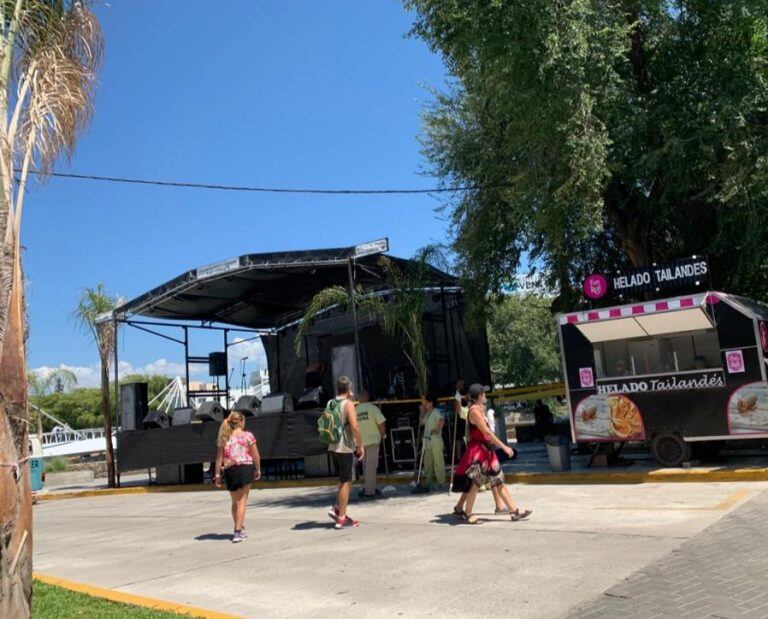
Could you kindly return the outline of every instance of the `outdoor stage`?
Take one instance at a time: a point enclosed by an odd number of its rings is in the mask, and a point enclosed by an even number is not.
[[[367,388],[374,401],[379,400],[390,430],[387,460],[383,449],[380,469],[397,466],[413,466],[416,456],[414,447],[418,442],[418,394],[415,377],[400,342],[385,334],[377,317],[350,307],[333,307],[318,315],[297,346],[295,331],[316,294],[331,287],[345,287],[350,295],[373,295],[385,299],[394,293],[387,279],[390,267],[404,273],[417,268],[423,272],[419,289],[423,295],[422,329],[427,355],[430,389],[450,397],[457,375],[469,382],[490,383],[489,355],[485,331],[466,328],[463,295],[456,278],[432,266],[389,256],[381,262],[389,242],[382,240],[351,247],[248,255],[193,269],[131,300],[103,319],[113,321],[116,335],[120,326],[130,327],[177,343],[183,349],[186,372],[186,398],[194,405],[207,399],[220,402],[226,409],[232,408],[228,366],[223,369],[224,384],[200,390],[190,390],[190,366],[208,359],[190,354],[190,333],[199,328],[221,334],[223,359],[232,345],[259,338],[266,352],[272,394],[283,393],[290,403],[271,415],[259,412],[246,423],[257,438],[269,472],[269,461],[292,461],[287,474],[311,474],[306,458],[320,458],[311,465],[317,475],[329,473],[324,445],[317,440],[316,420],[327,399],[333,395],[338,375],[351,376],[356,389]],[[118,438],[118,468],[120,472],[167,465],[209,464],[215,457],[215,439],[219,424],[213,421],[142,430],[140,420],[130,419],[130,410],[115,411],[123,426]],[[313,378],[323,393],[303,407],[297,401],[307,391],[310,367],[326,368]],[[444,443],[452,445],[451,428],[447,423]],[[115,381],[115,405],[120,406],[117,375]]]

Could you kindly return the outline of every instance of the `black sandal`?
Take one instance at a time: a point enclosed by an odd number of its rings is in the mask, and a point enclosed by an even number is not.
[[[464,510],[462,509],[457,509],[455,506],[453,510],[453,515],[458,518],[462,520],[467,520],[468,516]]]
[[[517,509],[511,513],[510,517],[511,521],[515,522],[527,519],[531,514],[533,510],[526,510],[521,513],[519,509]]]

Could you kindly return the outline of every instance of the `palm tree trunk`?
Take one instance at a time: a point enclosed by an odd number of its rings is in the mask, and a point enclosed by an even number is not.
[[[101,355],[101,397],[102,409],[104,420],[104,425],[106,445],[106,458],[108,481],[108,485],[111,489],[116,486],[116,478],[112,438],[111,412],[110,407],[109,382],[109,362],[105,355]]]
[[[8,307],[5,336],[0,354],[0,465],[0,521],[0,617],[29,617],[32,579],[32,518],[29,470],[26,460],[28,454],[27,403],[24,344],[23,278],[17,253],[12,264],[10,301]],[[17,469],[9,465],[19,464]]]

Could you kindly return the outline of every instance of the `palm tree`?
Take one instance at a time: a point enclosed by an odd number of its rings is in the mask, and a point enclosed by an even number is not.
[[[101,386],[101,398],[106,444],[106,458],[109,487],[114,487],[116,483],[112,437],[109,379],[110,362],[113,356],[115,347],[115,335],[113,322],[100,320],[103,315],[110,314],[122,302],[119,298],[108,295],[105,291],[103,284],[99,283],[95,288],[83,288],[77,307],[71,315],[77,325],[86,333],[92,337],[97,346],[100,362]]]
[[[27,371],[28,395],[37,400],[36,404],[38,407],[36,415],[38,439],[42,440],[43,429],[42,422],[42,414],[39,408],[41,399],[55,391],[68,389],[77,384],[77,377],[73,372],[65,368],[57,368],[49,372],[41,372]]]
[[[79,135],[90,120],[97,73],[101,63],[103,39],[99,23],[82,0],[0,0],[0,403],[0,462],[21,462],[28,456],[23,279],[20,252],[20,233],[26,185],[31,171],[44,179],[60,155],[73,153]],[[30,614],[31,578],[31,502],[24,472],[14,485],[15,491],[7,490],[0,505],[0,604],[0,617],[24,617]],[[0,485],[8,484],[8,469],[2,469]]]
[[[346,309],[351,299],[359,312],[368,314],[378,319],[385,333],[399,341],[403,346],[403,353],[415,372],[418,392],[422,396],[426,395],[428,388],[428,377],[427,355],[423,334],[423,316],[427,296],[424,290],[433,271],[432,262],[443,262],[442,250],[437,246],[428,246],[419,250],[411,261],[403,269],[389,258],[381,256],[379,263],[385,277],[385,290],[381,292],[365,292],[357,287],[350,296],[350,290],[340,286],[332,286],[321,291],[314,296],[298,327],[295,339],[296,350],[300,351],[303,339],[318,315],[334,307]]]

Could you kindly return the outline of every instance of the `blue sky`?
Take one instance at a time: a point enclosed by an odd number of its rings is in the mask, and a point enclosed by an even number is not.
[[[59,164],[57,171],[216,183],[311,187],[430,187],[436,181],[424,176],[418,141],[420,108],[430,97],[425,87],[443,85],[443,64],[423,43],[405,36],[413,20],[396,0],[234,1],[187,0],[183,3],[148,0],[115,0],[95,7],[105,32],[106,54],[92,127],[81,141],[72,162]],[[393,254],[407,256],[426,243],[445,239],[449,227],[434,210],[438,202],[429,196],[342,197],[256,194],[142,187],[53,178],[30,193],[26,205],[23,238],[31,330],[28,352],[30,368],[64,365],[76,368],[83,384],[95,384],[96,350],[68,319],[82,287],[103,282],[109,292],[131,298],[188,269],[242,253],[345,245],[389,235]],[[182,360],[181,349],[131,330],[119,348],[126,370],[139,369],[175,374]],[[213,344],[202,340],[193,354],[205,354]]]

